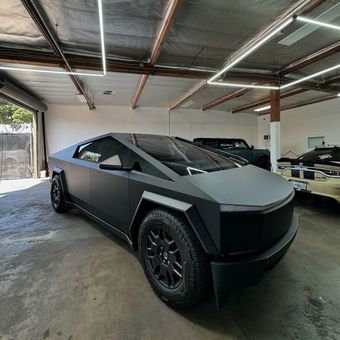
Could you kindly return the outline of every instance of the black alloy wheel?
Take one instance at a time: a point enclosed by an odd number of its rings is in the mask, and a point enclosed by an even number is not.
[[[173,239],[166,230],[165,230],[160,226],[153,229],[148,232],[146,245],[147,263],[159,282],[167,288],[170,289],[176,288],[180,284],[183,277],[183,262],[177,245]]]
[[[59,176],[55,175],[52,180],[50,194],[52,206],[55,211],[59,213],[68,211],[67,210],[64,195]]]
[[[209,263],[200,242],[184,217],[172,211],[162,208],[156,208],[147,213],[140,226],[138,242],[140,260],[147,278],[152,288],[159,297],[168,304],[172,306],[186,306],[195,304],[204,296],[207,288],[210,277]]]

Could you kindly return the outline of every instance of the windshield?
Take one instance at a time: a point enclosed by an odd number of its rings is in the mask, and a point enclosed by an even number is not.
[[[244,149],[248,149],[248,146],[245,141],[239,140],[232,141],[232,140],[229,142],[221,142],[220,144],[220,148],[226,150],[231,148]]]
[[[298,158],[300,160],[304,162],[309,162],[313,163],[320,162],[340,162],[340,148],[338,147],[334,147],[330,148],[318,148],[303,155]]]
[[[229,169],[239,167],[239,165],[227,158],[219,155],[215,153],[184,142],[168,136],[148,135],[139,135],[133,134],[128,137],[129,141],[177,173],[182,176],[198,174]]]

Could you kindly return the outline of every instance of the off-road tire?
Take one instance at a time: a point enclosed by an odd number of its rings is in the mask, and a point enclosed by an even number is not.
[[[147,213],[140,226],[138,243],[140,260],[147,278],[156,295],[169,305],[174,306],[186,306],[193,305],[204,297],[208,285],[210,272],[209,265],[206,254],[203,249],[193,230],[182,216],[174,212],[161,208],[157,208]],[[152,266],[156,261],[160,262],[159,267],[159,272],[164,269],[162,259],[169,262],[167,266],[178,269],[182,276],[181,278],[175,273],[171,280],[169,273],[163,276],[157,274],[156,266]],[[168,256],[164,258],[166,252],[161,245],[169,242],[171,240],[171,244],[168,248]],[[157,234],[157,230],[166,240],[162,244],[160,236],[158,240],[153,235]],[[159,256],[159,248],[164,257],[156,259],[151,255]],[[182,273],[180,269],[176,262],[181,262],[182,266]],[[153,252],[148,246],[155,250],[158,242],[157,251]],[[175,261],[171,252],[176,254]],[[177,283],[172,284],[172,281],[178,281]],[[176,253],[174,249],[179,249]],[[173,271],[168,269],[170,273]],[[168,280],[164,279],[168,276]],[[153,239],[152,244],[150,239]]]
[[[68,210],[66,206],[66,203],[62,186],[59,175],[54,175],[52,180],[50,193],[51,203],[54,210],[59,213],[64,213]]]

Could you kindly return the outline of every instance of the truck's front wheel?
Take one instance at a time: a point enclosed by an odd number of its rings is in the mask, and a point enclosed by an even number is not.
[[[192,305],[196,303],[204,296],[209,279],[209,267],[206,255],[199,241],[191,228],[181,216],[167,210],[159,208],[150,211],[145,217],[141,225],[139,235],[139,256],[147,278],[156,294],[169,305]]]

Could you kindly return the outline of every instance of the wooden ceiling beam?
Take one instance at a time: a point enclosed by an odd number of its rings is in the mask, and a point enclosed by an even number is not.
[[[294,104],[287,106],[281,107],[281,112],[284,111],[297,108],[302,107],[313,104],[335,99],[338,98],[340,98],[335,94],[331,95],[329,95],[324,97],[311,100],[299,103]],[[269,109],[268,111],[262,112],[259,114],[260,116],[265,115],[269,113]]]
[[[206,80],[202,80],[202,81],[198,83],[193,87],[186,92],[173,103],[169,108],[171,110],[173,110],[180,107],[183,103],[192,97],[202,88],[206,85]]]
[[[243,88],[238,90],[237,90],[220,98],[203,106],[201,109],[204,111],[211,109],[214,107],[231,100],[235,98],[237,98],[248,92],[249,92],[253,89],[247,88]]]
[[[268,34],[294,15],[303,15],[308,13],[314,9],[319,6],[327,0],[301,0],[293,5],[272,23],[263,30],[253,38],[232,54],[228,60],[226,61],[225,65],[234,61],[246,50],[258,42],[260,39]],[[224,96],[214,102],[218,102],[220,100],[225,103],[227,101],[223,99],[228,96]],[[248,92],[245,87],[242,89],[234,92],[236,95],[244,90]],[[206,105],[207,107],[214,103],[212,103]],[[228,78],[230,77],[230,73],[228,73]],[[275,82],[279,79],[276,77]],[[191,93],[190,89],[187,93]],[[216,106],[215,104],[210,107]],[[199,86],[197,91],[199,91]]]
[[[60,47],[58,43],[56,38],[52,32],[49,27],[49,23],[44,20],[43,16],[40,11],[31,0],[21,0],[21,2],[26,9],[42,35],[43,35],[53,52],[57,58],[60,66],[64,67],[66,71],[71,72],[73,71],[68,61]],[[79,79],[74,75],[70,74],[69,77],[73,83],[78,92],[83,95],[86,100],[88,106],[90,110],[95,109],[94,104],[86,90],[84,89],[83,85]]]
[[[339,93],[339,88],[333,89],[333,85],[340,81],[340,76],[336,76],[331,78],[330,78],[320,84],[311,84],[307,83],[303,88],[294,89],[290,91],[281,94],[281,99],[282,99],[303,93],[312,90],[327,92],[331,94],[328,96],[332,97],[338,93]],[[236,108],[232,110],[232,113],[244,112],[250,109],[262,106],[267,106],[270,102],[268,98],[255,102]],[[299,85],[305,85],[303,83]]]
[[[340,41],[337,42],[320,50],[289,65],[283,68],[279,73],[280,77],[285,75],[290,74],[300,69],[317,62],[322,60],[339,52],[340,52]]]
[[[202,79],[206,77],[206,72],[195,70],[189,70],[181,68],[174,68],[158,66],[153,66],[148,63],[134,61],[113,59],[107,58],[107,71],[121,73],[140,74],[175,77],[197,79]],[[60,59],[56,57],[53,53],[46,51],[40,51],[27,49],[11,48],[0,46],[0,60],[2,63],[50,67],[60,67]],[[101,57],[78,55],[77,54],[63,53],[73,69],[88,71],[102,71],[102,61]]]
[[[155,65],[160,54],[161,50],[171,26],[178,11],[182,2],[181,0],[171,0],[167,7],[166,12],[161,24],[154,43],[151,54],[149,62],[150,65],[153,66]],[[131,104],[131,108],[134,109],[137,107],[140,97],[148,79],[149,75],[143,75],[140,80],[135,94]]]
[[[232,110],[232,113],[244,112],[251,109],[263,106],[269,105],[270,101],[270,99],[268,98],[262,100],[245,105]],[[305,89],[295,89],[293,90],[285,93],[281,93],[280,98],[281,99],[283,99],[292,96],[309,91]]]

